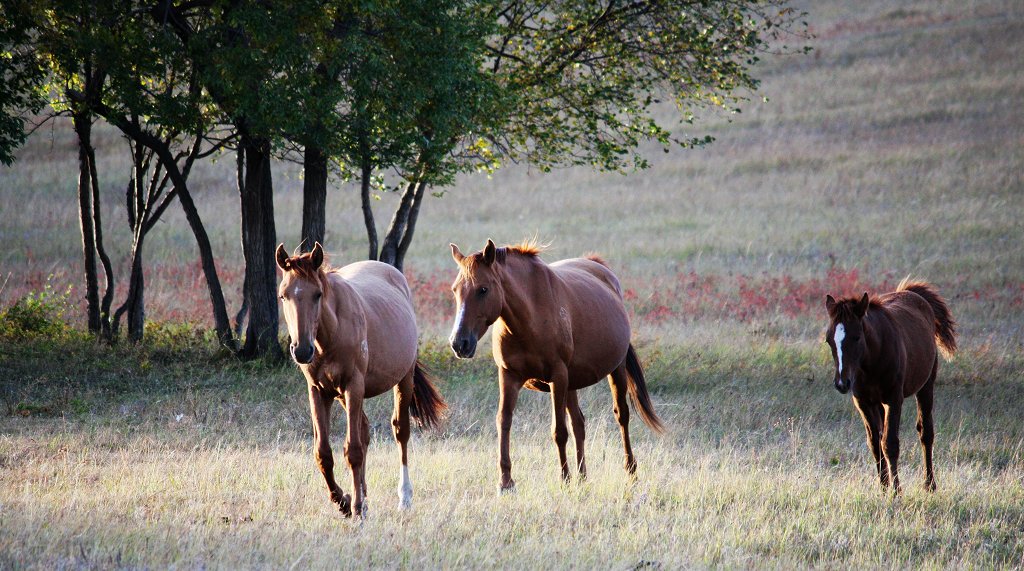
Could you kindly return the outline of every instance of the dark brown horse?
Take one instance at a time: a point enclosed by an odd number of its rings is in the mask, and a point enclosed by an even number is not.
[[[291,340],[290,351],[307,380],[314,435],[314,455],[333,501],[345,515],[365,515],[365,454],[369,439],[369,422],[363,410],[363,401],[390,390],[394,392],[393,432],[400,449],[402,467],[398,491],[400,509],[411,508],[412,488],[407,465],[407,445],[410,435],[410,413],[423,425],[436,425],[446,405],[417,361],[417,329],[408,284],[403,274],[390,265],[373,261],[359,262],[337,269],[325,266],[323,249],[318,242],[310,253],[289,258],[281,244],[276,251],[277,263],[284,273],[278,290]],[[352,476],[353,495],[344,494],[334,479],[332,450],[330,444],[330,407],[336,398],[347,412],[348,430],[344,451]]]
[[[513,489],[509,441],[512,417],[520,390],[524,387],[551,393],[553,438],[556,443],[562,477],[568,481],[566,413],[571,420],[580,478],[585,478],[584,421],[576,391],[608,377],[614,400],[613,409],[622,434],[626,470],[633,475],[637,469],[629,438],[629,409],[626,396],[628,392],[642,419],[656,432],[664,431],[648,395],[643,371],[630,340],[630,328],[617,278],[598,257],[568,259],[549,265],[539,259],[540,248],[528,245],[497,248],[490,239],[482,251],[466,256],[452,243],[452,256],[459,265],[460,273],[452,286],[458,311],[450,341],[458,358],[473,357],[479,339],[493,323],[493,357],[498,367],[500,398],[497,419],[500,475],[499,490]]]
[[[891,482],[895,494],[901,490],[897,470],[899,452],[899,428],[904,399],[916,394],[918,404],[917,427],[923,451],[926,490],[934,491],[936,487],[932,459],[934,434],[933,401],[938,366],[937,345],[948,357],[957,351],[955,323],[947,305],[930,284],[904,280],[894,292],[871,298],[865,292],[861,298],[848,298],[837,301],[829,294],[825,300],[830,322],[824,339],[831,349],[836,369],[834,384],[839,393],[852,392],[854,404],[863,418],[869,447],[873,455],[881,484],[887,488]]]

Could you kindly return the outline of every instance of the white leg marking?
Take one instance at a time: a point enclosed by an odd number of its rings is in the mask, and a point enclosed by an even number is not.
[[[841,374],[843,369],[842,348],[842,343],[846,336],[844,324],[837,324],[834,335],[834,342],[836,347],[839,373]]]
[[[400,480],[398,489],[399,501],[399,508],[403,510],[411,509],[412,505],[413,490],[407,466],[403,465],[400,471]]]

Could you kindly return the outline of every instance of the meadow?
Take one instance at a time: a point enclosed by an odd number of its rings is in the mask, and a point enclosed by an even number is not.
[[[74,136],[66,122],[54,121],[35,132],[14,167],[0,170],[0,311],[38,291],[46,313],[64,315],[45,335],[0,337],[0,568],[614,568],[1018,568],[1024,565],[1024,118],[1024,6],[1014,0],[828,2],[808,3],[811,55],[766,55],[756,71],[763,85],[737,115],[706,113],[686,132],[716,137],[707,148],[666,153],[651,148],[652,169],[624,176],[574,168],[545,174],[522,165],[466,178],[424,207],[407,264],[422,332],[421,353],[452,408],[442,430],[413,432],[410,465],[416,498],[410,513],[397,510],[398,457],[388,423],[390,399],[371,400],[372,441],[368,458],[369,518],[362,523],[344,519],[331,507],[313,460],[304,382],[294,366],[240,362],[214,347],[199,261],[181,213],[173,210],[147,242],[147,340],[142,346],[108,348],[83,338]],[[516,494],[496,495],[495,370],[486,344],[472,361],[456,361],[444,343],[452,320],[450,241],[468,250],[534,236],[550,243],[546,261],[599,251],[620,276],[652,395],[669,433],[656,437],[634,417],[632,433],[640,471],[634,484],[626,476],[609,394],[603,383],[580,393],[587,426],[588,481],[563,486],[559,480],[546,395],[523,394],[514,420],[512,442]],[[946,296],[959,323],[961,352],[941,367],[936,394],[936,494],[925,493],[911,403],[903,416],[901,470],[905,494],[893,499],[878,488],[859,419],[848,398],[832,389],[831,359],[823,342],[824,296],[886,291],[907,275],[929,280]],[[241,261],[231,156],[195,172],[192,191],[210,232],[231,309],[240,303]],[[121,205],[128,173],[127,146],[110,129],[101,129],[100,168],[108,246],[124,282],[130,234]],[[327,249],[337,265],[360,259],[366,246],[356,188],[338,181],[328,199]],[[292,248],[298,240],[302,191],[296,165],[275,164],[278,238]],[[381,195],[377,218],[388,218],[397,196]],[[335,450],[340,449],[343,421],[334,422]]]

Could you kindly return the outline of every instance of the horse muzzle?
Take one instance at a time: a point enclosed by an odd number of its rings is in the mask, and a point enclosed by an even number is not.
[[[477,335],[469,334],[454,337],[450,340],[451,346],[453,351],[458,358],[463,359],[472,358],[475,354],[477,343]]]
[[[842,394],[848,393],[851,389],[853,385],[853,381],[852,377],[849,379],[845,379],[838,375],[835,377],[834,384],[836,390]]]
[[[290,347],[291,356],[295,362],[301,365],[309,364],[312,360],[315,352],[314,345],[311,343],[302,344],[292,343]]]

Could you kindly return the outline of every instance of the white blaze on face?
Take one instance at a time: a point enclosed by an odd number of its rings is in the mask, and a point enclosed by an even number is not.
[[[398,489],[399,501],[399,508],[404,510],[411,508],[413,491],[407,465],[402,465],[400,472],[400,480]]]
[[[458,333],[462,326],[463,321],[465,317],[465,303],[461,303],[458,307],[457,313],[454,324],[450,339],[455,340]]]
[[[839,372],[841,375],[843,369],[842,348],[842,343],[846,336],[845,327],[843,324],[837,324],[834,335],[834,341],[837,353],[838,367]]]

